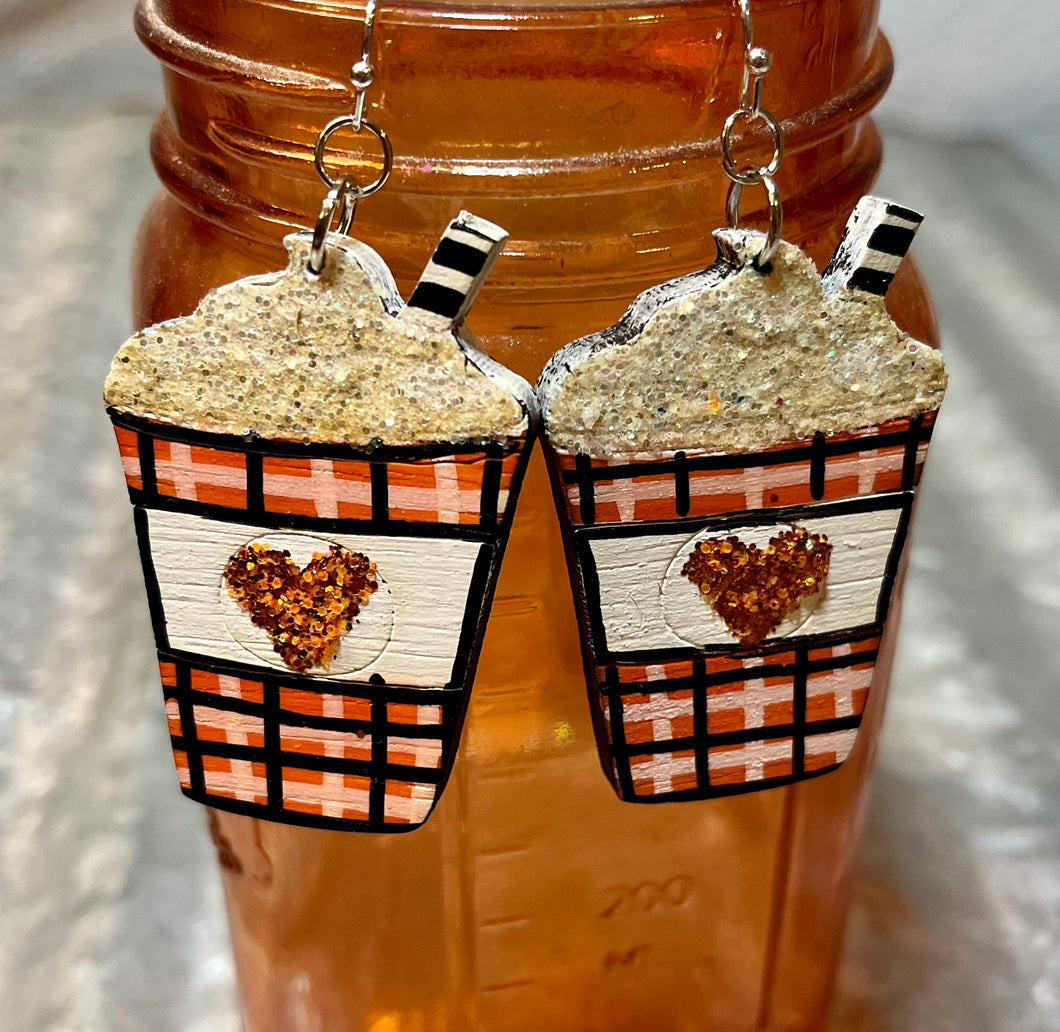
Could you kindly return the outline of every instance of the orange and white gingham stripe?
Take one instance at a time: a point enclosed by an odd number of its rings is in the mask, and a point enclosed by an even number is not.
[[[789,728],[796,721],[794,676],[787,674],[757,678],[750,676],[706,686],[708,779],[710,787],[789,779],[793,772],[793,741],[790,735],[769,738],[770,728]],[[699,788],[695,751],[689,745],[695,734],[693,688],[684,687],[669,691],[647,692],[628,691],[622,695],[622,731],[626,747],[634,753],[628,759],[635,796],[650,796]],[[806,690],[804,771],[810,773],[836,766],[847,758],[856,740],[857,727],[813,735],[812,723],[863,716],[880,640],[879,636],[807,650],[808,663],[828,662],[866,653],[864,662],[806,673]],[[692,677],[693,667],[689,659],[657,664],[617,664],[618,684],[632,686]],[[797,658],[792,650],[759,655],[705,656],[706,676],[735,671],[751,675],[757,667],[790,667]],[[741,743],[710,744],[710,736],[761,729],[763,737]],[[599,697],[609,746],[615,740],[608,696],[602,692]],[[673,741],[681,744],[673,750],[636,754],[638,746]],[[602,683],[606,668],[597,669]]]
[[[367,698],[279,686],[279,745],[289,762],[280,768],[283,810],[345,820],[368,821],[370,778],[365,775],[312,770],[296,766],[292,759],[300,755],[366,762],[372,761],[371,704]],[[266,764],[212,755],[209,744],[218,743],[263,748],[265,740],[265,715],[239,712],[197,701],[190,707],[202,756],[204,787],[206,796],[268,806]],[[437,785],[389,777],[385,783],[383,818],[386,824],[420,824],[431,808],[438,790]],[[415,769],[441,769],[443,758],[442,739],[389,733],[387,740],[387,764]],[[188,686],[194,691],[264,707],[263,683],[191,667]],[[386,723],[406,726],[439,727],[443,721],[441,705],[388,702]],[[295,716],[318,717],[366,724],[365,729],[345,730],[301,726],[291,720]],[[171,737],[181,739],[183,732],[178,700],[167,696],[166,709]],[[184,790],[192,790],[187,751],[173,748],[179,781]],[[176,689],[176,664],[162,660],[159,669],[164,687]]]
[[[672,752],[658,753],[630,757],[630,764],[634,794],[638,796],[650,796],[694,789],[699,785],[694,750],[686,749]]]
[[[370,519],[372,514],[371,465],[365,461],[347,461],[310,457],[264,456],[262,462],[265,511],[329,518]]]
[[[434,802],[437,791],[437,786],[419,783],[387,780],[384,801],[384,822],[390,824],[418,824],[424,820]]]
[[[831,768],[845,761],[853,749],[858,732],[856,728],[823,734],[807,736],[805,740],[805,768],[808,772]]]
[[[174,747],[173,754],[179,782],[182,789],[191,790],[191,782],[188,758],[186,751]],[[165,702],[169,733],[172,738],[180,738],[183,732],[177,699],[167,698]]]
[[[264,722],[262,717],[197,704],[192,707],[196,736],[205,746],[202,760],[205,791],[214,796],[264,805],[268,802],[265,764],[210,755],[208,750],[210,742],[257,747],[264,745]],[[262,705],[263,700],[262,683],[200,670],[192,669],[190,683],[192,690]],[[166,698],[166,709],[171,737],[180,737],[183,733],[177,700]],[[184,750],[174,749],[174,757],[181,787],[189,790],[191,785],[187,754]],[[165,687],[176,687],[176,675],[174,663],[162,662],[160,666],[161,681]]]
[[[783,452],[793,449],[791,444],[777,446],[759,454],[777,454],[776,464],[726,470],[688,470],[688,518],[820,502],[901,490],[905,455],[905,444],[890,445],[826,458],[824,465],[824,492],[818,499],[810,491],[811,461],[805,457],[795,461],[783,462]],[[676,518],[674,473],[670,471],[629,478],[595,480],[593,497],[596,524],[635,522],[672,519]],[[826,443],[868,439],[909,430],[910,420],[898,420],[855,433],[834,435],[826,439]],[[582,523],[580,486],[575,482],[564,485],[568,515],[573,524]],[[624,459],[594,459],[590,465],[597,470],[611,465],[636,466],[639,462],[658,464],[659,459],[630,460]],[[929,446],[926,441],[917,444],[914,483],[918,480]],[[560,471],[576,469],[575,455],[557,455]],[[936,413],[926,413],[922,425],[925,429],[933,424]],[[810,442],[800,442],[797,448],[804,449]]]
[[[707,722],[708,734],[713,734],[790,724],[794,715],[794,682],[791,676],[775,676],[760,678],[751,677],[745,680],[710,686],[707,691]],[[788,661],[786,653],[776,656],[749,658],[743,662],[744,670],[752,670],[758,666]]]
[[[693,661],[685,658],[652,664],[618,663],[615,667],[619,684],[636,684],[693,677]],[[703,659],[704,673],[709,676],[742,671],[760,665],[758,658],[729,653],[705,655]],[[770,665],[794,662],[794,652],[770,653],[769,660]],[[601,683],[607,678],[607,667],[597,667],[597,676]]]
[[[134,431],[121,427],[114,427],[124,474],[129,488],[138,491],[143,489],[138,441],[138,436]]]
[[[691,688],[649,695],[645,694],[632,694],[624,697],[622,711],[626,743],[632,746],[651,742],[690,738],[693,733],[693,694]],[[608,701],[604,696],[605,718],[610,728],[611,716]]]
[[[289,811],[342,819],[364,821],[368,819],[370,778],[358,775],[340,775],[294,768],[284,767],[282,771],[283,783],[283,808]],[[438,786],[414,782],[398,781],[387,779],[383,812],[385,824],[418,824],[424,820],[434,802]]]
[[[369,815],[369,798],[370,778],[362,775],[340,774],[283,766],[282,771],[283,797],[283,810],[341,819],[366,821]]]
[[[441,706],[425,704],[387,703],[387,719],[389,723],[422,726],[433,726],[440,725],[442,720]]]
[[[370,731],[351,732],[325,728],[303,727],[286,723],[280,717],[280,747],[283,752],[369,762],[372,756],[372,737]]]
[[[390,735],[387,744],[387,761],[392,764],[429,769],[440,769],[442,760],[442,741],[435,738],[418,738]]]
[[[790,778],[793,768],[793,741],[789,737],[710,747],[707,751],[709,784],[714,787],[751,783]],[[675,751],[631,756],[629,761],[634,795],[641,797],[667,794],[699,788],[699,775],[694,751],[690,748]],[[818,770],[827,764],[821,763]]]
[[[202,759],[205,791],[212,796],[265,804],[268,796],[265,764],[217,756],[210,753],[208,743],[213,742],[259,747],[264,746],[264,723],[261,717],[195,705],[193,709],[197,737],[203,745]]]
[[[156,439],[153,442],[157,490],[160,495],[208,504],[236,508],[247,508],[247,485],[245,456],[237,452]]]
[[[370,462],[308,457],[303,458],[267,456],[263,459],[264,505],[268,512],[343,519],[369,519],[373,516],[371,469]],[[485,454],[447,456],[430,460],[387,464],[388,516],[395,520],[473,525],[480,522],[482,502],[481,490],[487,461]],[[504,513],[519,456],[513,453],[502,460],[497,512]]]
[[[240,700],[262,706],[264,697],[263,686],[260,681],[240,678],[192,668],[190,675],[190,686],[192,690]],[[163,663],[162,667],[173,667],[173,664]],[[175,674],[173,684],[175,685]]]
[[[322,692],[296,688],[285,684],[280,687],[279,698],[279,706],[281,713],[286,712],[308,716],[335,718],[350,721],[359,721],[368,722],[371,718],[371,704],[367,698]]]
[[[386,461],[388,514],[390,520],[470,525],[480,524],[483,505],[482,488],[488,462],[500,461],[499,487],[495,510],[499,516],[505,514],[520,459],[521,448],[494,459],[483,451],[404,462]],[[379,515],[373,511],[372,464],[364,460],[264,455],[261,462],[264,512],[322,518],[367,520]],[[158,495],[225,508],[248,509],[246,456],[242,451],[182,443],[151,435]],[[144,489],[139,449],[139,433],[125,427],[114,426],[128,487],[138,492]]]
[[[708,764],[710,785],[717,786],[763,782],[790,777],[793,771],[793,740],[788,738],[766,739],[734,745],[730,744],[708,748]]]
[[[712,734],[788,725],[794,720],[794,682],[790,675],[732,681],[707,687],[707,732]],[[623,729],[627,746],[689,738],[693,735],[693,692],[691,687],[668,692],[625,694],[622,700]],[[823,703],[833,675],[847,673],[842,669],[814,675],[814,682]],[[746,658],[740,662],[740,670],[752,670],[766,662],[761,656]],[[793,661],[787,653],[768,657],[769,665]],[[605,719],[610,726],[611,716],[607,696],[602,696]],[[844,686],[834,689],[844,696]]]
[[[872,660],[863,663],[828,671],[810,673],[807,678],[806,695],[806,719],[808,723],[863,715],[866,705],[875,665]],[[866,645],[876,648],[880,639],[872,639],[870,643],[860,642],[850,645],[836,645],[831,650],[833,656],[847,655],[852,651],[864,651]]]
[[[484,455],[453,456],[413,463],[388,463],[388,494],[390,519],[462,524],[479,523],[482,500],[481,491],[487,460]],[[502,460],[497,512],[503,513],[507,505],[511,482],[518,462],[518,454],[511,454]]]

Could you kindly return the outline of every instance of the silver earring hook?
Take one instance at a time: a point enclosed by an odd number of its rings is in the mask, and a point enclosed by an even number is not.
[[[743,187],[763,185],[768,193],[769,226],[764,246],[755,260],[756,267],[761,268],[768,264],[780,243],[783,223],[783,207],[775,178],[784,154],[784,138],[781,126],[771,113],[762,108],[762,80],[771,68],[772,57],[769,51],[755,45],[750,0],[736,0],[742,23],[744,48],[740,105],[726,120],[721,136],[722,164],[724,172],[732,181],[726,201],[727,222],[731,228],[739,228],[739,203]],[[772,136],[773,153],[768,163],[759,167],[738,164],[734,151],[733,130],[739,122],[746,122],[750,128],[760,120]]]
[[[362,124],[366,94],[374,79],[374,70],[371,64],[371,48],[377,4],[377,0],[368,0],[365,7],[361,58],[351,68],[351,81],[356,91],[355,104],[352,116],[352,125],[354,132],[359,132]]]
[[[320,132],[314,148],[314,165],[319,176],[329,189],[316,224],[307,269],[310,274],[318,276],[324,266],[326,238],[337,212],[338,219],[337,231],[343,235],[349,232],[358,200],[375,193],[385,185],[393,169],[393,148],[388,136],[376,123],[364,117],[367,90],[373,84],[375,71],[371,61],[371,51],[377,4],[377,0],[366,0],[360,59],[351,66],[350,77],[355,93],[352,113],[334,118]],[[328,142],[340,129],[350,129],[355,135],[365,131],[377,140],[382,150],[380,170],[375,180],[365,186],[358,186],[349,175],[331,176],[326,164]]]

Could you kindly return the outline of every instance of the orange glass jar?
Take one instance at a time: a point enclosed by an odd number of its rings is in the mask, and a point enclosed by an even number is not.
[[[599,768],[586,699],[575,617],[551,494],[539,455],[528,474],[491,619],[456,770],[438,809],[424,828],[403,836],[353,835],[273,825],[218,812],[209,819],[219,848],[248,1032],[559,1032],[807,1030],[821,1028],[829,1000],[897,620],[892,615],[859,745],[843,769],[804,784],[714,801],[645,807],[619,803]],[[383,254],[407,292],[448,219],[463,206],[510,229],[512,241],[475,307],[471,323],[487,350],[532,381],[556,347],[614,321],[639,290],[714,260],[710,230],[722,222],[727,183],[718,164],[718,137],[739,90],[743,40],[733,0],[503,3],[383,0],[377,19],[370,115],[390,133],[396,152],[395,173],[385,190],[360,204],[353,232]],[[164,187],[143,222],[135,263],[135,316],[140,325],[189,312],[209,287],[283,264],[282,234],[313,222],[324,190],[312,169],[312,147],[322,124],[350,108],[349,67],[359,54],[363,7],[349,0],[139,0],[139,34],[164,64],[167,104],[154,133],[153,154]],[[755,0],[756,41],[774,51],[766,104],[785,124],[788,151],[780,176],[788,237],[823,262],[879,166],[880,140],[867,115],[890,79],[891,53],[877,30],[877,0]],[[925,340],[935,339],[934,318],[914,265],[907,260],[887,299],[897,321]],[[365,182],[375,174],[370,140],[349,138],[332,166]]]

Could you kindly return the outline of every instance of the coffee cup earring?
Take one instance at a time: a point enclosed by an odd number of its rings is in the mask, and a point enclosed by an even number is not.
[[[432,812],[452,768],[489,608],[537,420],[536,398],[527,383],[480,352],[463,320],[508,238],[503,229],[464,211],[449,224],[407,305],[379,254],[348,235],[357,204],[384,187],[394,160],[386,132],[364,116],[376,3],[368,0],[362,58],[353,66],[354,110],[328,123],[316,143],[315,165],[328,190],[315,230],[286,236],[290,264],[281,272],[239,280],[210,292],[190,315],[141,330],[118,349],[105,388],[134,512],[178,777],[184,794],[209,806],[272,821],[351,831],[392,832],[418,828]],[[379,173],[367,186],[328,170],[328,141],[340,129],[367,135],[383,150]]]
[[[772,57],[754,43],[750,0],[737,0],[745,40],[741,100],[722,130],[723,167],[732,182],[727,205],[728,227],[714,232],[719,257],[710,267],[644,291],[617,324],[565,346],[549,361],[536,385],[543,412],[543,441],[565,538],[598,746],[604,770],[621,798],[634,803],[705,799],[787,784],[833,771],[849,756],[858,735],[931,430],[947,381],[941,356],[898,329],[884,310],[883,297],[922,220],[918,213],[876,197],[861,199],[823,279],[803,252],[782,239],[783,207],[776,179],[784,151],[782,126],[762,105],[762,85]],[[736,128],[764,124],[775,146],[766,166],[744,166],[735,158]],[[741,191],[759,186],[767,192],[767,232],[740,227]]]

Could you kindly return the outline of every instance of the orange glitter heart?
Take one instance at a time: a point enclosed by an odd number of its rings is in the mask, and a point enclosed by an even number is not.
[[[743,646],[756,646],[777,629],[787,615],[799,606],[803,598],[817,593],[827,577],[832,548],[825,535],[812,534],[804,528],[794,527],[770,539],[766,549],[744,543],[734,536],[708,539],[700,543],[690,555],[681,572],[697,587]]]
[[[331,545],[327,553],[314,553],[313,559],[301,570],[291,559],[289,550],[278,551],[258,542],[241,547],[228,561],[224,575],[231,595],[249,614],[253,623],[267,631],[276,651],[291,670],[303,672],[313,667],[327,668],[338,651],[341,637],[349,631],[353,619],[377,588],[376,567],[365,556],[338,545]]]

